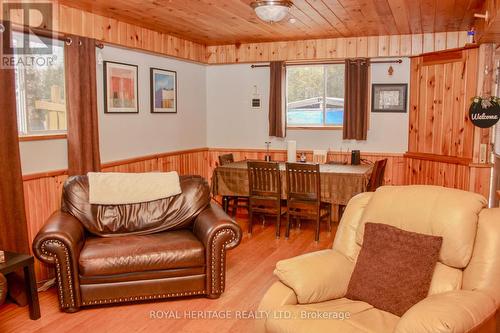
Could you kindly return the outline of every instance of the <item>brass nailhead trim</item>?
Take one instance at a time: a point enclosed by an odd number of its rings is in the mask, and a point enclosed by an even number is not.
[[[125,302],[156,299],[172,297],[189,296],[195,295],[206,294],[205,289],[200,291],[194,291],[174,293],[161,294],[157,295],[135,296],[128,297],[116,298],[97,300],[82,302],[82,305],[85,306],[100,304],[105,304]]]
[[[230,229],[222,229],[217,232],[213,238],[211,246],[212,251],[211,252],[212,256],[211,256],[212,286],[212,293],[216,293],[224,291],[224,273],[225,275],[224,264],[225,252],[227,244],[231,243],[236,239],[236,235],[234,231]],[[231,234],[231,238],[225,242],[223,244],[221,248],[220,257],[221,258],[220,262],[220,283],[217,289],[216,284],[216,260],[215,256],[216,250],[215,248],[218,243],[217,240],[220,236],[228,232]]]
[[[68,250],[64,243],[58,240],[47,240],[42,243],[41,248],[41,252],[45,255],[54,259],[56,265],[56,269],[60,304],[62,308],[74,307],[75,305],[72,276],[71,272],[69,254]],[[224,289],[224,262],[226,246],[237,238],[233,230],[229,229],[222,229],[216,233],[212,241],[211,263],[212,279],[212,292],[218,293]],[[141,300],[147,300],[161,298],[185,296],[205,294],[206,290],[196,291],[144,296],[135,297],[119,298],[82,302],[82,305],[109,304],[107,303],[125,302]],[[45,247],[52,244],[62,247],[65,254],[66,267],[69,284],[69,288],[71,304],[64,304],[64,293],[62,283],[62,279],[60,263],[57,255],[48,251]],[[217,239],[227,233],[231,233],[231,238],[223,243],[220,254],[220,283],[218,289],[216,285],[216,266],[217,264],[215,255],[216,251]]]
[[[57,281],[59,293],[59,300],[61,308],[75,307],[75,303],[74,296],[72,276],[71,272],[70,263],[69,251],[64,243],[58,240],[45,240],[41,245],[41,252],[45,255],[54,259],[56,267]],[[59,260],[59,259],[55,253],[49,252],[46,247],[46,246],[54,244],[62,248],[65,254],[66,272],[68,277],[69,285],[69,289],[71,304],[64,304],[64,294],[62,282],[61,266]]]

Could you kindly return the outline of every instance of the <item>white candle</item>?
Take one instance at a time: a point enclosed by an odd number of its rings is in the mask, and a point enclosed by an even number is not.
[[[287,161],[292,163],[296,162],[296,141],[292,140],[288,140],[290,141],[287,141]]]

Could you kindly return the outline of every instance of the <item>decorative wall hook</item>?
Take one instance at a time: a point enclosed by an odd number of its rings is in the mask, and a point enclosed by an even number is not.
[[[474,16],[476,18],[484,19],[487,23],[489,19],[489,12],[487,11],[486,10],[485,14],[483,14],[475,13]]]

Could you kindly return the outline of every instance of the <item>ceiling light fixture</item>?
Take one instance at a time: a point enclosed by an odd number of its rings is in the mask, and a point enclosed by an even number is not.
[[[257,16],[262,20],[266,22],[272,23],[280,21],[285,18],[288,13],[289,9],[292,5],[292,1],[280,0],[268,0],[264,1],[255,1],[251,3],[251,6],[254,10]]]

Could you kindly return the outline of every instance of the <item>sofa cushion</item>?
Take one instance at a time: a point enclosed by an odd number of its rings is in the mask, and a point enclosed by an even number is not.
[[[210,190],[207,182],[200,176],[180,176],[180,182],[182,193],[168,198],[143,203],[116,205],[93,205],[89,203],[89,184],[87,176],[75,176],[70,178],[63,184],[62,211],[70,214],[77,218],[90,233],[104,237],[120,236],[133,234],[138,235],[151,234],[164,231],[190,227],[198,214],[207,207],[210,202]]]
[[[467,266],[471,257],[478,224],[478,216],[480,212],[487,204],[487,200],[479,194],[465,191],[437,186],[418,185],[410,186],[387,186],[381,187],[375,192],[363,213],[360,223],[357,230],[356,240],[359,245],[363,243],[364,223],[371,222],[388,224],[407,231],[443,237],[443,241],[439,261],[446,265],[461,269]]]
[[[266,331],[269,333],[288,332],[307,333],[311,332],[320,333],[330,333],[334,332],[351,333],[381,333],[392,332],[400,318],[392,314],[375,308],[371,305],[367,303],[359,301],[355,301],[344,298],[341,298],[324,302],[300,305],[285,305],[274,309],[266,322]]]
[[[188,230],[178,230],[141,236],[133,235],[112,238],[92,237],[87,239],[81,251],[79,259],[79,273],[83,276],[102,276],[122,274],[134,272],[154,271],[205,266],[205,252],[203,244]]]
[[[363,244],[347,289],[346,298],[367,302],[379,309],[401,316],[412,306],[427,296],[435,267],[437,262],[442,241],[441,237],[432,236],[408,232],[391,226],[378,223],[366,223]]]

